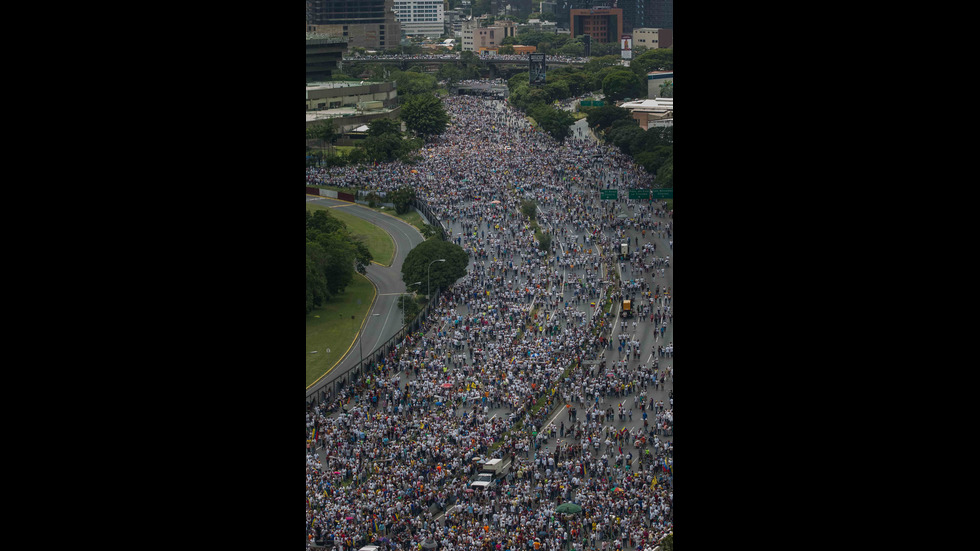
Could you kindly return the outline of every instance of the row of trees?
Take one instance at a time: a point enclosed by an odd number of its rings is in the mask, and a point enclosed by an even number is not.
[[[673,187],[672,178],[672,161],[673,131],[672,127],[654,127],[644,130],[638,126],[628,110],[614,105],[607,105],[587,109],[587,120],[591,128],[608,142],[618,147],[624,153],[631,156],[637,164],[643,167],[648,173],[656,175],[657,184],[661,187]]]
[[[553,102],[601,91],[607,102],[647,96],[647,73],[654,70],[673,70],[672,49],[647,50],[631,62],[630,67],[621,66],[618,56],[593,58],[581,68],[563,67],[548,71],[545,86],[530,86],[528,72],[519,73],[508,80],[511,104],[533,118],[543,130],[547,131],[557,140],[562,141],[571,133],[569,126],[575,121],[571,114],[554,107]],[[610,104],[602,107],[584,108],[589,125],[595,132],[630,156],[649,173],[655,174],[659,187],[672,187],[672,128],[655,127],[648,130],[641,129],[627,110]],[[661,95],[672,94],[672,82],[661,86]]]
[[[513,45],[528,45],[536,47],[536,53],[543,53],[547,55],[558,55],[570,57],[581,57],[585,55],[585,44],[582,37],[571,38],[571,34],[557,34],[553,32],[526,30],[517,35],[503,38],[498,53],[503,54],[514,54]],[[597,57],[614,55],[621,56],[619,42],[615,41],[607,43],[592,41],[590,49],[590,56]]]
[[[355,270],[363,275],[373,257],[365,244],[353,236],[345,224],[323,209],[312,212],[306,209],[306,314],[325,303],[332,297],[343,293],[351,282]]]

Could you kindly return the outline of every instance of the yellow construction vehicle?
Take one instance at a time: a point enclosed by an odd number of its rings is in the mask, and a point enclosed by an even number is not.
[[[628,298],[621,301],[621,317],[625,318],[629,318],[633,317],[633,313],[631,307],[631,302]]]

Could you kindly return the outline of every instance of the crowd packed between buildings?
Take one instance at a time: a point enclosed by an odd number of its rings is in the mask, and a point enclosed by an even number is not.
[[[503,101],[465,96],[443,98],[453,122],[445,133],[424,147],[422,163],[309,169],[306,183],[388,192],[410,184],[447,230],[447,239],[471,253],[467,274],[444,292],[421,330],[407,337],[396,350],[326,402],[310,406],[307,413],[307,546],[347,551],[369,544],[394,551],[432,547],[458,551],[540,549],[651,550],[672,528],[672,344],[662,340],[672,321],[669,253],[672,248],[672,215],[663,204],[635,201],[600,202],[600,188],[650,187],[650,177],[615,149],[576,135],[559,144]],[[477,490],[470,486],[482,459],[502,457],[507,474],[493,487]],[[539,250],[529,219],[520,212],[525,198],[537,202],[537,222],[555,237],[550,255]],[[601,308],[609,299],[632,298],[637,316],[624,322]],[[635,254],[622,262],[617,255],[619,244],[633,236]],[[640,350],[639,332],[652,327],[657,345]],[[643,425],[616,429],[610,422],[641,417]],[[574,514],[558,512],[558,506],[573,501],[583,509]]]

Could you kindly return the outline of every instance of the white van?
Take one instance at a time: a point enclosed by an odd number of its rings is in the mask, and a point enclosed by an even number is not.
[[[503,459],[498,458],[487,460],[481,467],[481,472],[491,473],[496,477],[501,475],[503,470]]]

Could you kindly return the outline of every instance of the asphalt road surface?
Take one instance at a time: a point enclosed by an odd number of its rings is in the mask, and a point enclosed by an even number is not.
[[[403,327],[401,310],[396,301],[398,296],[406,292],[406,286],[401,277],[401,270],[406,254],[425,239],[416,228],[393,216],[378,212],[360,205],[335,199],[307,197],[306,201],[333,208],[342,209],[379,227],[391,236],[395,244],[395,252],[391,266],[384,266],[373,262],[368,266],[366,276],[376,287],[375,301],[361,327],[356,339],[346,355],[314,387],[318,387],[326,381],[332,380],[339,374],[345,373],[360,362],[362,352],[366,356],[396,334]],[[313,387],[307,393],[314,392]]]

